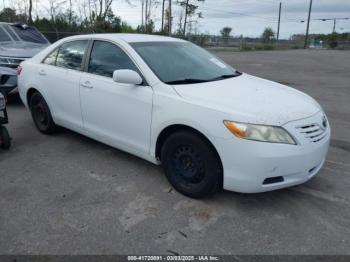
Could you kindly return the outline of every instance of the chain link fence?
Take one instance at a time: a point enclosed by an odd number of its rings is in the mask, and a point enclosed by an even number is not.
[[[200,35],[191,35],[186,37],[178,36],[172,36],[185,39],[203,47],[214,49],[228,49],[246,51],[259,50],[290,49],[300,49],[304,47],[304,37],[302,36],[297,37],[286,40],[276,40],[265,43],[262,42],[260,38],[244,37],[245,36],[235,37],[226,37],[202,34]],[[311,38],[308,43],[308,47],[314,49],[326,49],[330,48],[350,50],[350,35],[347,39],[332,39],[332,41],[328,41]],[[71,32],[49,31],[42,31],[42,32],[52,44],[53,43],[65,37],[84,34],[90,34],[94,32]]]

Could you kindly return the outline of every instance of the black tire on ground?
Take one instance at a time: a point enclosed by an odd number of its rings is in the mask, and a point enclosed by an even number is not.
[[[39,131],[45,134],[50,134],[54,133],[57,129],[57,127],[52,118],[50,110],[46,102],[40,93],[36,92],[31,96],[30,100],[29,105],[33,120],[36,126]]]
[[[222,167],[220,159],[212,145],[198,134],[187,131],[180,131],[169,136],[162,146],[161,155],[161,161],[167,177],[172,186],[181,193],[192,198],[201,198],[209,195],[219,190],[222,186]]]
[[[7,130],[6,127],[2,126],[0,126],[0,147],[1,149],[5,149],[6,150],[10,148],[11,144],[11,139]]]

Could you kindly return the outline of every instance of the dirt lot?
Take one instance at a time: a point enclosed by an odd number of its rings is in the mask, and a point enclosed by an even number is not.
[[[325,109],[332,125],[332,142],[326,165],[316,177],[304,185],[274,192],[251,195],[223,192],[205,200],[192,200],[172,190],[160,168],[142,160],[69,131],[63,131],[53,136],[45,136],[36,131],[29,114],[14,97],[9,105],[10,131],[13,138],[13,146],[9,152],[0,152],[0,254],[9,254],[162,254],[312,254],[350,254],[350,56],[350,52],[340,51],[294,51],[217,53],[226,61],[242,71],[290,85],[315,97]]]

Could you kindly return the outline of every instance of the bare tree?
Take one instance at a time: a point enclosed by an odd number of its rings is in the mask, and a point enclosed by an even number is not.
[[[52,21],[55,21],[56,19],[56,17],[62,7],[66,2],[66,0],[48,0],[49,5],[48,10],[50,16]]]
[[[162,15],[161,20],[162,18],[161,31],[165,30],[164,29],[164,18],[165,4],[165,0],[162,0]]]
[[[186,31],[187,23],[188,18],[193,16],[196,12],[199,6],[194,4],[191,4],[189,0],[178,0],[178,4],[184,8],[185,9],[185,13],[183,29],[183,35],[186,35]],[[198,13],[198,18],[201,18],[202,16],[202,14],[200,13]],[[203,2],[206,0],[195,0],[198,2]]]
[[[144,26],[144,10],[145,0],[141,0],[141,23],[142,29]]]
[[[157,6],[158,2],[159,4],[158,0],[141,0],[141,26],[142,30],[146,30],[146,29],[150,23],[152,23],[151,17],[152,9]],[[125,0],[125,1],[131,5],[130,0]]]
[[[72,4],[72,0],[69,0],[69,10],[68,17],[69,23],[71,26],[72,22],[73,11]]]
[[[183,30],[182,26],[183,28],[184,13],[185,12],[181,11],[178,17],[178,28],[176,32],[177,35],[181,35],[183,31]]]
[[[149,0],[144,0],[146,1],[145,4],[145,23],[147,26],[148,22],[148,10]]]

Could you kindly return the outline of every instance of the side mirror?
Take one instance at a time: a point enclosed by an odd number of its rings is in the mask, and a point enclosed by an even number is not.
[[[115,70],[113,73],[113,80],[118,83],[136,85],[141,85],[143,81],[140,75],[135,71],[127,69],[123,69],[121,70]]]

